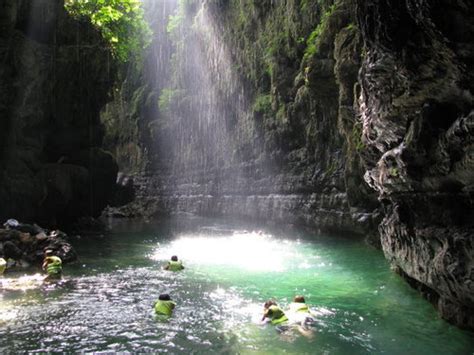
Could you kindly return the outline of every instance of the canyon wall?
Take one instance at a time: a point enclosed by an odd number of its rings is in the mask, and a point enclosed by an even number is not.
[[[382,246],[386,256],[402,275],[436,304],[443,317],[459,325],[474,329],[474,219],[473,190],[474,176],[473,141],[474,118],[473,103],[474,13],[472,5],[462,1],[358,1],[357,16],[366,47],[359,78],[361,89],[358,104],[366,153],[364,157],[369,168],[365,174],[366,182],[378,192],[385,216],[379,227]]]
[[[358,152],[362,147],[353,102],[362,45],[351,3],[289,1],[279,2],[188,1],[181,3],[168,23],[166,32],[161,31],[151,50],[145,72],[147,87],[141,92],[146,107],[136,127],[142,127],[142,136],[149,135],[149,141],[140,140],[146,149],[147,168],[145,173],[134,178],[138,187],[135,207],[131,213],[142,213],[150,216],[171,212],[187,212],[205,215],[228,215],[309,226],[319,230],[356,232],[373,236],[379,217],[377,200],[363,179],[364,166]],[[168,53],[168,67],[163,69],[149,67],[157,60],[156,53]],[[170,38],[172,51],[163,47],[162,37]]]
[[[302,225],[325,231],[350,231],[370,236],[374,243],[381,243],[386,256],[396,270],[435,304],[444,318],[461,326],[473,328],[473,258],[472,153],[473,101],[472,97],[473,19],[472,7],[463,1],[386,0],[382,1],[321,0],[251,1],[193,0],[177,2],[169,0],[166,16],[149,14],[159,24],[161,41],[155,40],[143,73],[127,76],[130,83],[141,74],[143,78],[124,102],[133,103],[138,97],[144,104],[133,123],[131,141],[141,152],[141,173],[135,176],[137,200],[122,210],[122,214],[152,216],[178,212],[235,216]]]
[[[97,216],[106,205],[115,184],[117,166],[112,156],[101,148],[104,131],[100,119],[100,111],[108,99],[108,92],[115,79],[115,67],[108,48],[97,31],[88,22],[79,22],[69,17],[64,8],[64,2],[59,0],[5,0],[0,3],[0,163],[0,220],[15,218],[23,221],[38,222],[46,226],[55,226],[70,223],[82,216]]]

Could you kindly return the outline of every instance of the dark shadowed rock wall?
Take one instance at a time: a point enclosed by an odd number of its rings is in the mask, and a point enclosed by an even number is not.
[[[70,18],[64,10],[63,0],[5,0],[0,3],[0,167],[0,220],[15,218],[24,221],[37,221],[46,226],[68,223],[80,216],[97,216],[106,204],[115,183],[117,166],[112,156],[101,149],[103,130],[99,117],[100,110],[107,101],[108,91],[115,77],[113,60],[99,33],[86,23],[80,23]]]
[[[474,207],[473,203],[474,173],[474,110],[474,70],[474,8],[469,1],[400,1],[396,0],[372,1],[358,1],[357,15],[365,45],[365,53],[359,80],[362,87],[358,105],[363,129],[363,141],[366,146],[365,160],[369,168],[365,174],[366,182],[378,192],[385,211],[385,217],[379,227],[384,254],[408,280],[436,304],[443,317],[459,325],[474,329]]]

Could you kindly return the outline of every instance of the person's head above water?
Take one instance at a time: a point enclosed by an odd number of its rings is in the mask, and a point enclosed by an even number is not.
[[[305,303],[305,299],[304,296],[298,295],[294,297],[293,302],[298,303]]]
[[[178,261],[178,257],[175,255],[174,254],[171,258],[171,261]]]
[[[171,299],[170,295],[168,294],[160,294],[159,296],[159,300],[166,301],[170,301]]]
[[[277,305],[275,301],[271,300],[269,300],[264,303],[264,308],[267,309],[271,307],[273,305]]]

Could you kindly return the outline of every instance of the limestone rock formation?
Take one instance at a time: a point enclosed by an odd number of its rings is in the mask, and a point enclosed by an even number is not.
[[[353,102],[362,45],[350,2],[336,5],[294,1],[277,3],[218,1],[194,1],[178,9],[175,15],[179,22],[169,31],[163,31],[162,14],[151,15],[159,35],[150,52],[144,74],[140,76],[130,70],[117,102],[106,111],[105,120],[109,121],[114,107],[131,107],[128,113],[119,115],[115,125],[122,125],[122,116],[136,117],[135,102],[142,102],[135,129],[127,129],[134,146],[140,145],[148,162],[145,173],[135,178],[137,188],[135,204],[124,209],[124,215],[145,214],[149,216],[172,212],[188,212],[207,215],[228,215],[306,225],[321,230],[344,231],[372,234],[379,218],[375,196],[363,180],[364,165],[358,154],[359,144]],[[134,95],[128,92],[137,78],[145,79],[135,85]],[[118,154],[128,145],[119,144]]]
[[[96,216],[107,203],[115,184],[117,166],[111,155],[101,149],[103,130],[100,120],[100,111],[108,99],[108,92],[115,79],[114,62],[101,36],[90,24],[72,19],[66,12],[62,0],[5,0],[0,3],[0,164],[0,218],[15,218],[27,221],[36,221],[48,226],[69,223],[80,216],[89,215]]]
[[[382,244],[385,254],[396,269],[438,307],[445,318],[459,325],[474,329],[473,232],[473,99],[474,17],[472,5],[462,0],[399,0],[243,1],[210,0],[189,2],[176,13],[169,29],[162,21],[170,16],[153,16],[163,42],[154,41],[143,73],[129,71],[109,113],[124,107],[131,107],[120,112],[120,128],[127,117],[133,118],[111,137],[110,142],[120,142],[116,156],[122,155],[129,171],[142,171],[134,177],[136,201],[115,215],[129,216],[184,212],[208,215],[233,215],[309,226],[316,229],[357,232],[374,236],[373,242]],[[115,114],[108,114],[105,120],[113,127]],[[171,0],[162,5],[172,12]]]
[[[465,1],[397,1],[358,1],[358,20],[365,43],[366,53],[360,74],[361,93],[359,100],[359,111],[363,128],[363,141],[367,147],[366,162],[369,167],[365,175],[366,180],[378,193],[385,210],[385,217],[379,227],[384,253],[396,268],[435,303],[444,318],[464,327],[474,328],[474,270],[471,265],[474,258],[474,213],[473,192],[474,104],[473,65],[474,9]]]

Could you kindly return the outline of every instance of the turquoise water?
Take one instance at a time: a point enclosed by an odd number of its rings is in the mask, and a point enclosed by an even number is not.
[[[439,318],[434,308],[391,271],[381,252],[368,247],[360,239],[312,235],[292,230],[280,230],[213,220],[179,218],[162,224],[114,223],[112,234],[103,238],[91,238],[74,242],[81,256],[79,263],[64,266],[65,280],[61,285],[42,285],[35,281],[2,289],[0,312],[0,353],[37,352],[139,352],[252,354],[474,354],[474,336],[454,327]],[[260,324],[263,302],[272,297],[284,308],[295,294],[303,294],[316,314],[316,324],[311,334],[304,336],[293,327],[280,335],[273,326]],[[178,303],[174,316],[169,320],[157,319],[152,312],[152,304],[159,294],[167,292]],[[160,268],[172,254],[178,254],[187,268],[181,273],[166,272]],[[8,283],[19,275],[6,275]]]

